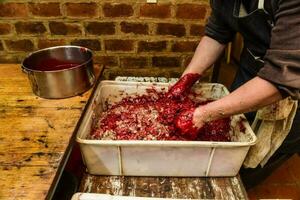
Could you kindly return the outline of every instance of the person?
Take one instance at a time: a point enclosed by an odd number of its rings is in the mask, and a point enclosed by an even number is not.
[[[266,1],[262,0],[212,0],[211,5],[212,11],[205,28],[205,35],[201,40],[197,48],[191,61],[182,75],[183,78],[188,74],[199,74],[198,78],[190,80],[188,84],[180,79],[169,92],[172,95],[177,95],[183,93],[191,87],[191,81],[194,83],[203,73],[207,69],[216,61],[223,51],[227,43],[233,40],[234,36],[238,32],[244,37],[244,45],[240,59],[240,66],[231,88],[232,93],[218,100],[199,107],[192,111],[193,116],[192,121],[193,126],[199,129],[207,122],[241,113],[245,113],[249,122],[253,121],[255,113],[257,109],[273,103],[291,95],[292,99],[299,99],[300,95],[299,91],[300,87],[300,0],[270,0]],[[264,167],[259,166],[255,168],[241,168],[240,175],[247,189],[252,187],[260,182],[292,155],[300,151],[300,110],[297,109],[292,128],[282,144],[276,151]]]

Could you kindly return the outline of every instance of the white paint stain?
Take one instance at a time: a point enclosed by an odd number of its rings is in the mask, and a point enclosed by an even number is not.
[[[84,191],[88,193],[91,192],[93,181],[92,182],[92,177],[90,176],[88,176],[85,182],[84,187]]]

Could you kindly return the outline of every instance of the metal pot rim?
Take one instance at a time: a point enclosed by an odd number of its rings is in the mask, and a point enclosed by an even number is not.
[[[22,62],[21,66],[23,70],[27,71],[25,72],[31,71],[29,72],[49,73],[54,73],[71,70],[76,68],[80,68],[81,66],[85,65],[93,59],[93,52],[89,49],[85,47],[73,45],[63,45],[61,46],[55,46],[42,49],[36,51],[31,53],[26,56]],[[37,53],[40,52],[53,49],[62,48],[71,48],[69,47],[83,49],[88,52],[92,54],[91,58],[84,62],[73,67],[65,69],[53,70],[49,71],[45,70],[38,70],[30,69],[24,66],[24,64],[25,60],[29,59],[32,55]]]

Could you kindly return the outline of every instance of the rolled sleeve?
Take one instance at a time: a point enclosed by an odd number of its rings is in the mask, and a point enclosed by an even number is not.
[[[264,59],[265,63],[258,73],[258,76],[271,82],[284,94],[291,96],[295,99],[300,99],[300,93],[299,95],[300,87],[300,0],[280,0],[278,10],[275,15],[275,25],[272,30],[271,35],[271,41],[270,46],[265,55]]]
[[[216,11],[218,10],[212,9],[212,12],[205,27],[205,35],[210,37],[222,44],[226,44],[231,41],[232,41],[236,32],[226,23],[225,18],[226,17],[222,17],[219,12]]]

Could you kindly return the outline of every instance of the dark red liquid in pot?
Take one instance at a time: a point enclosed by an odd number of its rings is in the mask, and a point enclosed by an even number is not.
[[[81,63],[77,63],[72,61],[66,61],[58,60],[53,58],[50,58],[42,60],[35,65],[32,69],[34,70],[47,71],[51,71],[67,69],[74,67],[79,65]]]

